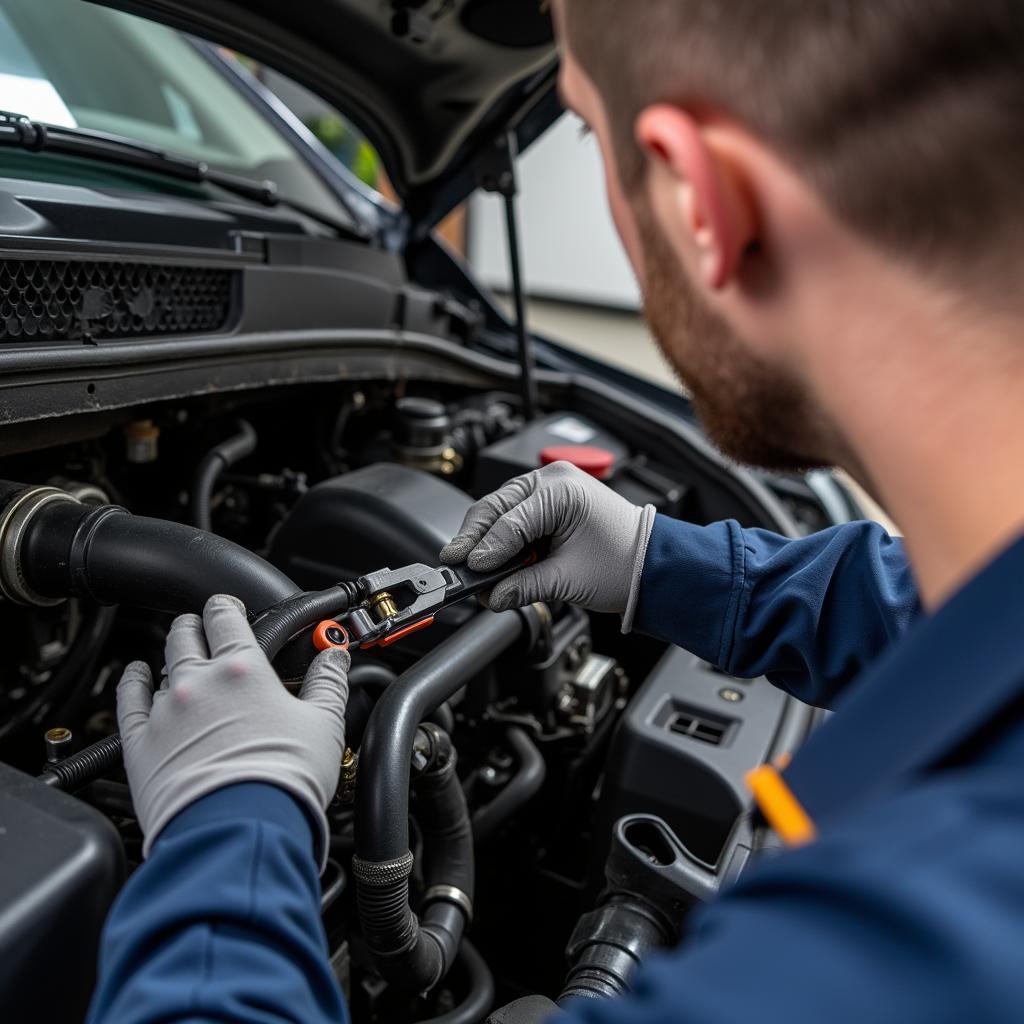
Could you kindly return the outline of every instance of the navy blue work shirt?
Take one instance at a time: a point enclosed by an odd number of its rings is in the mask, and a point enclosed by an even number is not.
[[[902,545],[871,524],[851,524],[795,541],[728,523],[702,528],[658,517],[648,550],[635,628],[679,644],[738,676],[766,675],[791,693],[838,713],[801,748],[784,779],[817,826],[815,842],[759,861],[717,899],[691,913],[687,936],[677,950],[653,957],[639,972],[632,995],[613,1001],[580,1000],[569,1008],[563,1024],[747,1024],[754,1020],[796,1024],[950,1024],[1024,1021],[1024,539],[1009,549],[934,614],[922,615]],[[107,922],[90,1022],[101,1024],[211,1020],[335,1024],[348,1018],[330,971],[320,920],[311,831],[290,796],[263,785],[234,787],[202,799],[176,817],[122,892]]]

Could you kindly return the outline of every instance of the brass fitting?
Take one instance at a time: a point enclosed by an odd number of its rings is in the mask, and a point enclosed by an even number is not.
[[[384,591],[373,596],[370,601],[370,605],[380,622],[388,618],[398,614],[399,610],[392,595],[388,592]]]
[[[73,737],[71,730],[63,727],[56,727],[45,731],[44,738],[47,764],[54,764],[58,763],[70,754]]]
[[[354,802],[355,788],[358,763],[358,754],[350,748],[346,748],[343,755],[338,785],[336,794],[339,801],[348,804]]]

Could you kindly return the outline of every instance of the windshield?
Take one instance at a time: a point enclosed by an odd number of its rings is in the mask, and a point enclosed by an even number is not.
[[[224,78],[183,34],[164,26],[78,0],[0,0],[0,109],[18,112],[37,120],[112,133],[207,163],[212,167],[256,180],[275,180],[280,195],[334,217],[344,215],[336,197],[303,160],[288,139]]]

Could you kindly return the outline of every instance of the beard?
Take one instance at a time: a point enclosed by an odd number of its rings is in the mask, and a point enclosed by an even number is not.
[[[829,431],[803,386],[791,375],[757,357],[739,335],[705,301],[688,278],[675,253],[649,211],[638,204],[633,206],[644,260],[643,296],[646,320],[661,351],[692,399],[693,407],[709,438],[725,455],[741,463],[769,470],[804,471],[833,464],[824,452]]]

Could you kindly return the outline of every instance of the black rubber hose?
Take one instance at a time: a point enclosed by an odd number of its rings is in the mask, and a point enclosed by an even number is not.
[[[521,614],[482,612],[413,666],[383,693],[372,712],[360,751],[360,783],[356,789],[355,823],[356,853],[353,863],[360,919],[377,968],[387,980],[413,991],[427,991],[440,980],[451,966],[448,936],[461,931],[466,924],[463,909],[444,900],[428,905],[423,929],[409,906],[409,878],[414,863],[409,847],[409,771],[417,729],[424,718],[516,641],[525,629]],[[472,843],[468,845],[468,856],[472,864]]]
[[[211,509],[213,492],[217,481],[223,471],[252,453],[257,446],[257,436],[251,424],[244,420],[237,420],[238,433],[214,447],[200,462],[193,481],[191,500],[192,520],[196,528],[212,533]]]
[[[253,628],[262,651],[272,660],[292,637],[327,617],[344,613],[359,596],[357,585],[346,583],[318,592],[302,593],[287,576],[258,556],[233,542],[182,524],[133,516],[117,506],[87,506],[65,500],[41,507],[28,526],[19,554],[20,569],[30,588],[45,598],[76,595],[103,604],[123,604],[175,613],[200,611],[209,597],[222,592],[238,597],[256,617]]]
[[[295,596],[299,590],[284,573],[238,544],[182,524],[136,516],[117,506],[90,506],[62,500],[40,508],[26,528],[17,560],[26,582],[35,593],[47,598],[77,596],[103,604],[121,604],[174,613],[200,611],[208,598],[219,593],[233,594],[252,611],[261,611]]]
[[[520,726],[512,726],[507,731],[506,738],[516,757],[518,764],[516,773],[494,799],[474,813],[472,821],[473,832],[477,842],[481,842],[493,834],[501,824],[532,798],[542,788],[546,775],[546,764],[538,749],[526,732]]]
[[[408,669],[380,698],[369,721],[360,756],[360,778],[372,780],[358,789],[356,804],[356,831],[360,838],[357,849],[361,859],[371,862],[387,861],[404,856],[409,850],[408,812],[409,798],[409,766],[417,727],[430,713],[513,644],[523,632],[523,619],[517,612],[492,613],[484,610]]]
[[[419,1022],[419,1024],[480,1024],[485,1018],[494,1002],[495,990],[492,973],[483,958],[469,940],[464,939],[459,950],[456,962],[465,972],[469,986],[467,995],[459,1005],[442,1015]]]
[[[360,747],[370,715],[381,692],[397,680],[398,674],[380,662],[361,662],[352,666],[349,675],[349,697],[346,709],[346,726],[345,733],[347,745],[353,749]],[[454,715],[448,703],[442,703],[426,719],[436,724],[450,735],[454,727]]]
[[[397,680],[397,674],[383,664],[372,662],[361,662],[353,665],[349,673],[349,696],[346,708],[346,717],[345,733],[346,745],[354,750],[360,747],[373,707],[381,692]]]
[[[416,797],[416,816],[423,842],[424,905],[421,911],[424,928],[441,947],[443,963],[449,965],[454,962],[469,917],[467,905],[452,902],[451,889],[463,893],[471,908],[474,891],[475,877],[473,835],[466,799],[456,772],[456,754],[446,733],[435,728],[435,749],[440,749],[440,759],[434,767],[414,780],[413,787]]]
[[[656,912],[633,895],[616,895],[603,905],[581,917],[570,939],[567,951],[571,964],[564,988],[558,999],[560,1007],[577,998],[614,998],[626,994],[630,989],[636,971],[652,952],[671,943],[672,937]]]
[[[297,594],[286,601],[268,610],[253,623],[253,629],[260,647],[271,661],[291,638],[325,619],[333,618],[346,612],[360,597],[358,586],[353,583],[342,583],[324,590]]]

